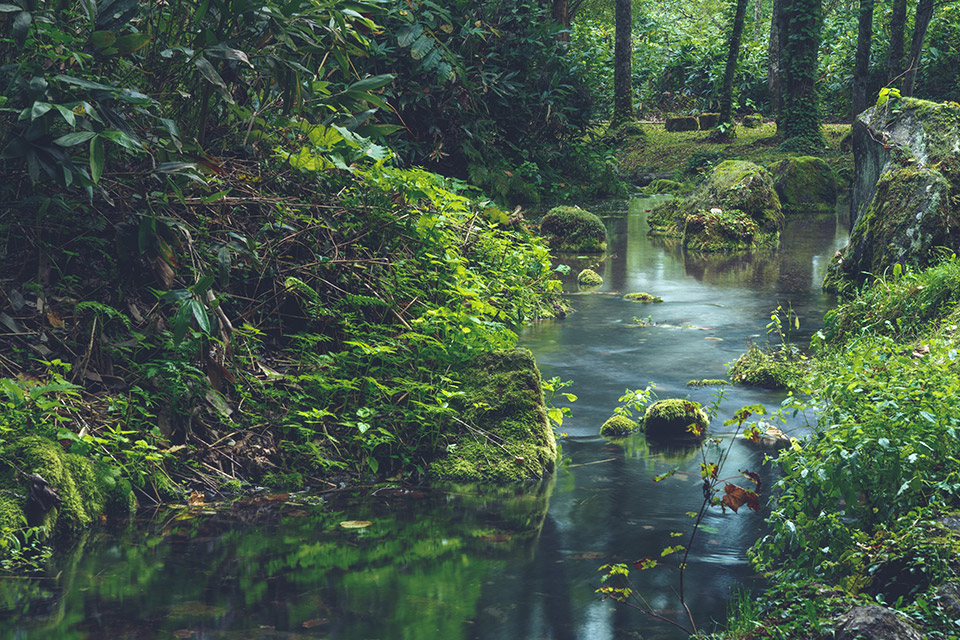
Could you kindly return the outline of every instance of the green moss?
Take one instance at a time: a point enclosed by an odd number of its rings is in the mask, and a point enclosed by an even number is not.
[[[603,423],[600,429],[600,435],[607,437],[615,437],[628,435],[639,429],[640,425],[635,421],[625,416],[619,415],[614,415]]]
[[[722,379],[702,379],[698,380],[691,380],[687,382],[687,386],[722,386],[730,384],[728,380]]]
[[[674,237],[678,238],[682,237],[682,233],[683,225],[678,223],[678,217],[682,215],[682,202],[679,200],[668,200],[653,208],[647,216],[647,222],[650,227],[648,235],[652,236],[667,237]]]
[[[25,525],[22,500],[8,493],[0,493],[0,538],[4,532],[8,532],[18,530]]]
[[[664,299],[645,292],[635,292],[624,295],[624,299],[629,301],[645,303],[662,303]]]
[[[699,403],[683,399],[668,399],[657,401],[649,406],[644,414],[643,426],[648,438],[673,441],[698,440],[703,439],[710,420]]]
[[[675,132],[696,131],[700,129],[700,125],[698,119],[694,116],[668,116],[665,120],[665,130],[668,132]]]
[[[280,472],[272,472],[265,475],[262,481],[264,485],[270,488],[285,491],[298,491],[303,489],[304,485],[304,479],[301,473],[295,472],[286,473]]]
[[[461,421],[471,426],[449,443],[447,455],[430,465],[430,476],[457,481],[495,480],[502,481],[539,478],[553,470],[557,455],[557,448],[553,432],[548,422],[536,363],[528,350],[517,349],[480,355],[464,372],[463,393],[452,400],[459,412]]]
[[[771,169],[776,190],[784,211],[808,211],[829,212],[834,210],[836,205],[838,189],[837,179],[832,169],[823,159],[811,156],[801,156],[780,161]]]
[[[710,129],[718,125],[720,114],[718,113],[702,113],[698,115],[699,128],[702,130]]]
[[[783,350],[766,351],[755,345],[751,345],[749,349],[730,365],[729,374],[730,380],[737,384],[743,384],[778,390],[785,390],[797,387],[802,380],[806,367],[804,363]]]
[[[541,231],[553,251],[558,252],[593,253],[603,253],[606,249],[606,229],[599,217],[578,207],[560,206],[552,209],[548,212],[541,223]]]
[[[754,219],[739,210],[727,210],[713,209],[709,211],[700,211],[686,216],[682,239],[683,246],[694,250],[711,252],[720,251],[735,251],[763,247],[776,248],[780,235],[761,231],[760,227]]]
[[[577,281],[580,286],[598,286],[602,284],[603,280],[601,276],[593,270],[588,268],[589,269],[584,269],[578,274]]]
[[[690,192],[691,189],[686,185],[677,181],[668,179],[658,179],[653,181],[646,187],[640,191],[645,195],[658,195],[662,194],[679,195]]]
[[[751,129],[759,128],[762,124],[762,120],[760,116],[747,115],[743,117],[741,123],[743,127]]]

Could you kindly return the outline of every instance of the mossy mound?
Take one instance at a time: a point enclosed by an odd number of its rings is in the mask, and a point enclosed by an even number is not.
[[[838,180],[832,168],[823,159],[811,156],[799,156],[793,158],[785,159],[773,166],[771,170],[775,187],[784,211],[791,212],[803,211],[828,212],[835,210],[838,193]]]
[[[755,345],[751,345],[749,349],[730,365],[728,378],[736,384],[750,385],[775,390],[787,390],[796,387],[802,380],[805,369],[804,365],[789,352],[783,350],[767,351]]]
[[[694,116],[668,116],[665,120],[665,131],[670,132],[695,131],[700,130],[700,125],[698,119]]]
[[[698,380],[691,380],[687,382],[687,386],[722,386],[730,384],[728,380],[722,379],[702,379]]]
[[[629,293],[623,296],[624,299],[629,301],[645,303],[662,303],[664,299],[645,292],[635,292],[633,293]]]
[[[702,130],[710,129],[716,127],[719,121],[720,113],[702,113],[698,115],[699,128]]]
[[[447,455],[431,464],[428,473],[435,478],[457,481],[513,481],[540,478],[553,470],[557,456],[555,437],[547,418],[541,386],[540,375],[532,354],[523,348],[489,353],[480,356],[463,371],[464,381],[461,394],[451,399],[451,403],[460,411],[459,419],[471,427],[451,437],[447,445]]]
[[[643,427],[648,439],[653,439],[675,442],[703,440],[710,420],[699,403],[683,399],[668,399],[655,402],[648,407],[645,413],[643,421]]]
[[[579,285],[589,287],[602,285],[603,279],[598,273],[591,269],[588,268],[583,270],[578,274],[577,281]]]
[[[741,121],[741,125],[746,128],[752,129],[759,128],[762,124],[762,118],[759,116],[748,115],[743,117]]]
[[[642,126],[639,122],[624,122],[618,126],[608,128],[604,135],[604,140],[609,146],[617,148],[623,147],[629,145],[643,144],[646,134]]]
[[[647,216],[651,228],[650,235],[681,237],[684,247],[705,251],[735,250],[778,246],[780,233],[784,223],[780,202],[769,173],[758,165],[742,161],[725,161],[715,167],[706,182],[686,199],[667,202],[657,207]]]
[[[691,189],[682,183],[674,180],[663,178],[653,180],[653,181],[641,190],[642,195],[658,195],[662,194],[679,195],[688,193]]]
[[[638,430],[640,426],[637,422],[625,416],[619,415],[614,415],[602,424],[600,431],[600,435],[606,437],[620,437],[628,435]]]
[[[129,513],[135,506],[136,502],[129,484],[118,480],[104,468],[98,468],[88,459],[82,456],[65,452],[59,444],[48,439],[29,435],[14,442],[4,449],[4,457],[17,460],[24,474],[38,473],[60,497],[61,503],[45,513],[33,512],[28,504],[29,481],[8,465],[2,465],[0,473],[0,530],[17,530],[27,524],[31,526],[46,526],[48,533],[69,533],[79,531],[89,526],[105,513]]]
[[[543,219],[540,226],[541,232],[554,252],[588,253],[603,253],[606,249],[606,230],[600,218],[594,214],[578,207],[560,206],[550,210]]]

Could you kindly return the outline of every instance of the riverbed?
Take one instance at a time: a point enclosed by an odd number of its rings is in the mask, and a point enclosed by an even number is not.
[[[602,212],[608,230],[609,256],[595,267],[605,280],[598,289],[579,291],[574,275],[591,260],[574,258],[564,284],[575,312],[564,319],[538,323],[524,330],[519,340],[535,354],[544,376],[574,381],[567,390],[579,396],[562,428],[563,459],[556,474],[543,483],[522,487],[446,486],[420,490],[371,487],[316,496],[255,496],[228,513],[201,504],[142,513],[131,527],[89,532],[38,577],[0,581],[0,638],[126,638],[271,639],[275,638],[604,640],[684,638],[682,630],[595,595],[603,563],[639,561],[681,541],[702,498],[698,450],[657,450],[640,435],[612,443],[597,434],[625,391],[653,384],[658,398],[687,397],[709,406],[719,387],[687,387],[688,380],[726,377],[726,366],[752,343],[781,339],[766,329],[777,306],[795,311],[800,327],[791,329],[790,341],[805,346],[832,302],[818,288],[829,259],[846,243],[845,207],[835,215],[789,219],[780,251],[740,255],[687,254],[669,242],[647,238],[645,216],[653,201],[637,199]],[[699,628],[708,631],[721,621],[735,592],[760,587],[745,552],[764,531],[764,512],[741,511],[709,514],[691,550],[683,594]],[[685,625],[676,570],[660,567],[636,574],[635,588],[660,615]],[[741,406],[759,404],[776,410],[784,394],[743,387],[727,387],[710,434],[730,445],[724,422]],[[726,471],[757,471],[767,488],[774,479],[761,451],[735,440]],[[640,290],[664,298],[660,304],[629,302],[622,295]],[[782,425],[789,434],[802,436],[807,427],[802,413]],[[659,483],[652,478],[676,466],[682,471]]]

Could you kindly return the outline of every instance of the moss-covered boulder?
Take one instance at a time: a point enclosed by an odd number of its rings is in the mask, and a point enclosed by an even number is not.
[[[578,274],[577,281],[580,286],[589,287],[600,286],[603,282],[602,277],[594,270],[587,268],[584,269]]]
[[[429,472],[432,477],[458,481],[514,481],[540,478],[553,471],[557,455],[555,437],[547,418],[539,372],[531,353],[524,348],[483,354],[462,371],[464,382],[460,394],[451,399],[451,404],[460,412],[456,424],[467,425],[448,436],[445,455],[431,464]]]
[[[670,132],[695,131],[699,130],[700,126],[698,119],[694,116],[668,116],[665,120],[665,131]]]
[[[699,441],[704,438],[709,424],[709,419],[699,403],[684,399],[668,399],[655,402],[646,409],[643,421],[643,428],[648,439],[668,441],[672,442]]]
[[[543,219],[540,226],[541,233],[547,241],[552,250],[556,252],[589,253],[603,253],[606,249],[606,230],[601,219],[596,215],[578,207],[566,206],[559,206],[550,210]]]
[[[644,195],[658,195],[662,194],[679,195],[687,193],[691,190],[687,186],[680,182],[665,178],[660,178],[654,180],[640,191]]]
[[[748,115],[743,117],[741,121],[741,125],[746,128],[752,129],[759,128],[762,124],[762,119],[760,116],[752,115]]]
[[[651,235],[681,237],[684,247],[704,251],[725,251],[778,246],[784,219],[779,199],[769,173],[758,165],[743,161],[726,161],[714,167],[705,183],[687,198],[667,202],[655,208],[647,217]]]
[[[784,211],[789,212],[809,211],[814,212],[832,212],[836,206],[838,191],[838,180],[832,168],[823,159],[811,156],[798,156],[781,161],[772,167],[771,171],[777,193]]]
[[[852,290],[875,274],[881,274],[896,264],[926,266],[936,261],[945,247],[953,251],[960,249],[960,217],[955,213],[960,199],[960,107],[954,103],[941,104],[910,98],[902,98],[891,91],[858,117],[854,133],[855,172],[851,208],[853,223],[849,243],[831,262],[824,284],[826,290],[841,293]]]
[[[646,292],[633,292],[624,295],[624,299],[628,301],[644,303],[662,303],[663,299],[657,296],[655,296]]]
[[[38,436],[28,436],[15,441],[3,449],[4,458],[17,461],[19,471],[8,465],[0,464],[0,531],[20,530],[23,526],[46,526],[48,533],[68,533],[80,531],[99,519],[104,513],[131,512],[136,503],[129,483],[118,479],[105,468],[98,468],[86,457],[66,452],[58,443]],[[36,473],[40,475],[60,497],[60,504],[41,512],[29,499],[31,481],[25,476]]]
[[[600,431],[600,435],[606,437],[622,437],[633,433],[639,429],[640,425],[635,421],[623,415],[614,415],[602,424]]]

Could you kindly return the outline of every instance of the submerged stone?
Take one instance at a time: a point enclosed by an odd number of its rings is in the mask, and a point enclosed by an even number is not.
[[[838,181],[832,168],[823,159],[812,156],[799,156],[782,160],[771,168],[775,187],[784,211],[791,212],[804,211],[829,212],[835,210],[838,193]]]
[[[643,428],[648,438],[677,442],[702,440],[709,424],[709,419],[699,403],[683,399],[668,399],[655,402],[648,407],[644,415]]]
[[[616,437],[628,435],[638,430],[640,426],[637,422],[625,416],[619,415],[614,415],[602,424],[599,435],[607,437]]]
[[[598,273],[591,269],[588,268],[583,270],[578,274],[577,281],[579,285],[589,287],[602,285],[603,279]]]
[[[596,215],[578,207],[560,206],[550,210],[543,219],[540,226],[541,232],[554,252],[588,253],[603,253],[606,249],[606,230],[601,219]]]
[[[955,252],[960,246],[960,219],[954,214],[955,202],[960,196],[960,107],[954,103],[943,104],[888,95],[857,118],[854,134],[855,175],[851,205],[852,229],[848,245],[836,255],[830,265],[824,283],[824,290],[845,294],[874,275],[882,274],[895,264],[929,266],[941,256],[943,247]]]
[[[523,348],[482,354],[463,370],[462,393],[452,398],[451,403],[459,412],[458,424],[469,425],[448,437],[445,456],[430,464],[429,473],[432,477],[457,481],[514,481],[540,478],[553,471],[557,455],[557,448],[553,431],[547,419],[539,372],[531,352]]]

